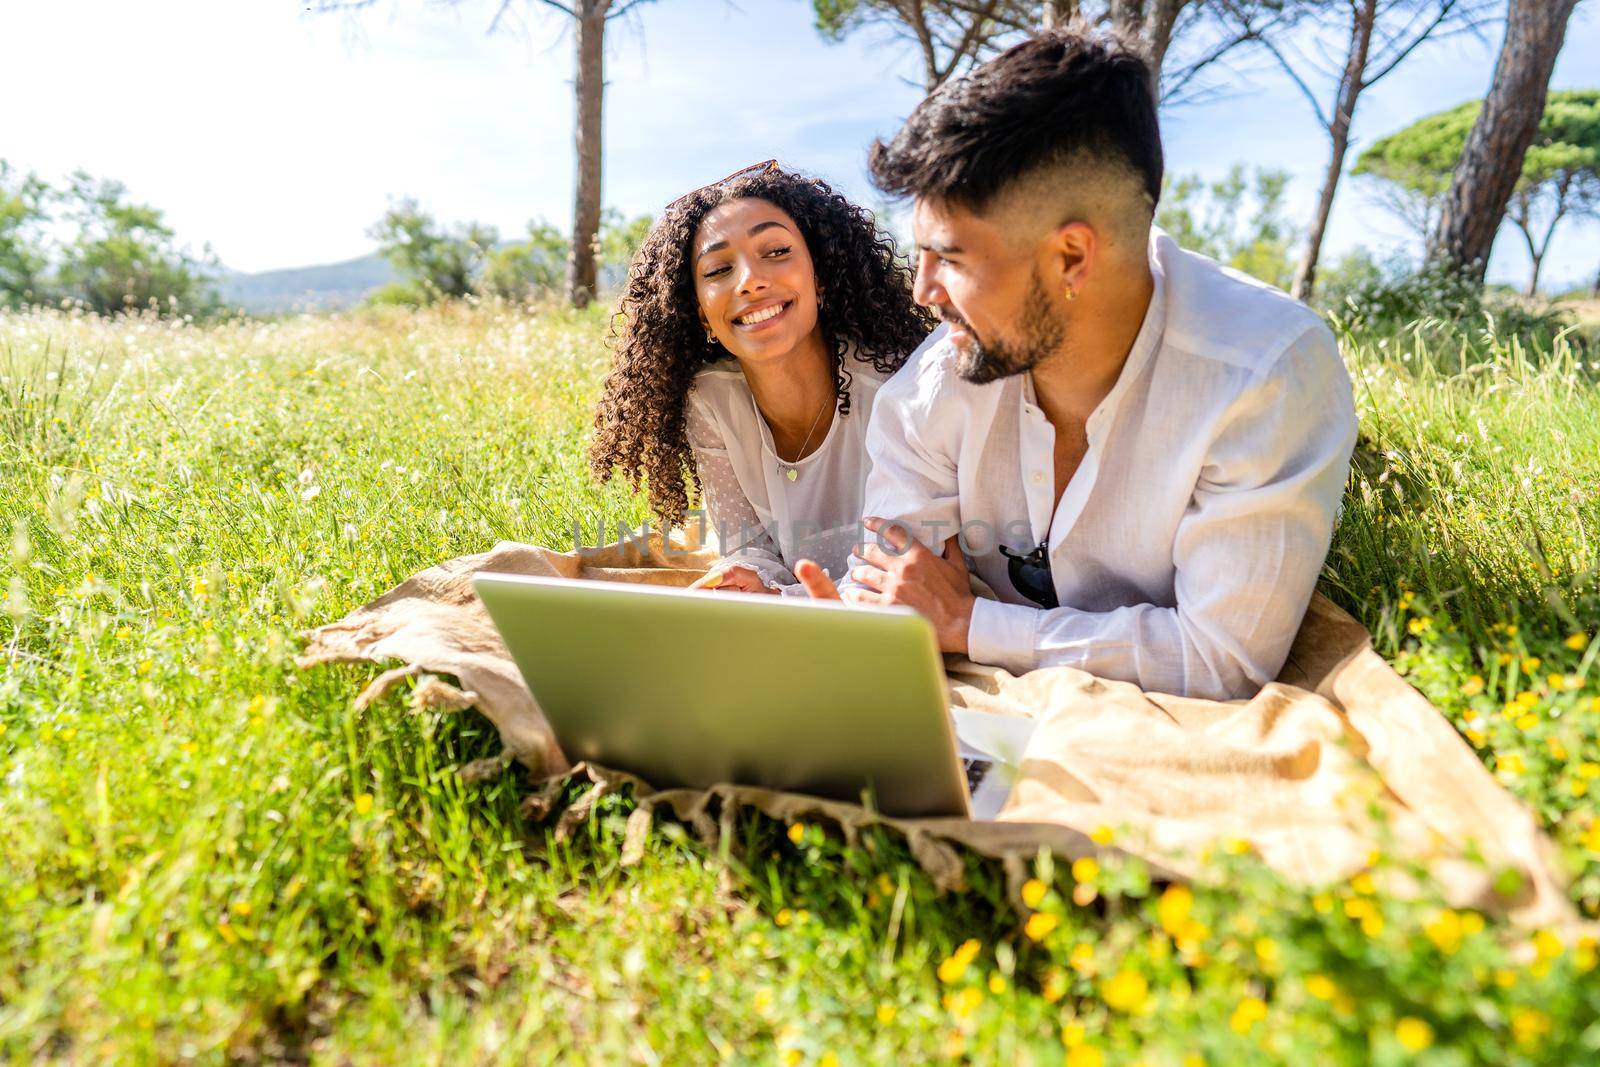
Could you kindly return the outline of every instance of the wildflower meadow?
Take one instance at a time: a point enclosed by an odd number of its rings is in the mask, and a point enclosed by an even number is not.
[[[509,539],[569,548],[573,529],[645,520],[643,499],[589,479],[583,449],[607,356],[604,315],[483,302],[206,324],[42,310],[0,317],[0,1054],[11,1061],[454,1063],[551,1061],[828,1064],[943,1061],[1179,1065],[1277,1063],[1600,1063],[1600,978],[1595,940],[1448,908],[1426,886],[1402,898],[1381,891],[1398,864],[1382,854],[1349,883],[1289,887],[1240,846],[1224,845],[1194,885],[1160,884],[1133,860],[1037,856],[1016,901],[998,864],[967,858],[965,891],[938,893],[896,838],[872,832],[850,847],[818,826],[742,816],[710,850],[669,820],[657,821],[639,865],[620,865],[628,798],[608,797],[566,839],[519,809],[530,788],[517,769],[469,780],[458,769],[500,751],[493,729],[473,712],[414,711],[404,693],[353,711],[370,669],[294,669],[300,631],[343,614],[422,568]],[[1600,356],[1581,328],[1535,341],[1504,336],[1489,319],[1337,331],[1355,384],[1363,434],[1322,588],[1369,626],[1377,648],[1445,714],[1557,841],[1578,912],[1600,918]]]

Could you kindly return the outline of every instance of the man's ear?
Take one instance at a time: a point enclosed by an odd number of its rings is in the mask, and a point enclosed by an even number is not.
[[[1058,295],[1067,300],[1075,299],[1094,272],[1101,251],[1099,235],[1091,224],[1080,220],[1073,220],[1059,226],[1047,236],[1045,275],[1047,286],[1054,289]]]

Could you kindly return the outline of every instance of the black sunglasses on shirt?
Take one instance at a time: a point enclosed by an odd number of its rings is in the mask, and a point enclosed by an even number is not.
[[[1000,552],[1008,559],[1008,575],[1013,586],[1022,596],[1044,608],[1058,608],[1059,604],[1054,586],[1046,543],[1042,542],[1025,556],[1003,545],[998,546]]]

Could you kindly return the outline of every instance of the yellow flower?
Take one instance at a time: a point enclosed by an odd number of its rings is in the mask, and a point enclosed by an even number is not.
[[[1105,846],[1110,845],[1114,837],[1114,833],[1111,827],[1103,825],[1096,827],[1090,834],[1091,840],[1098,845]]]
[[[132,631],[129,626],[123,625],[116,630],[115,635],[118,640],[127,640],[131,635]]]
[[[1495,984],[1500,988],[1505,989],[1509,989],[1516,985],[1518,979],[1515,971],[1507,968],[1496,969],[1494,976]]]
[[[1123,970],[1106,982],[1102,993],[1105,1003],[1114,1010],[1130,1014],[1139,1012],[1145,1005],[1148,995],[1148,983],[1145,977],[1136,971]]]
[[[1520,715],[1515,721],[1515,725],[1520,729],[1525,731],[1530,729],[1537,725],[1539,721],[1538,716],[1530,712]]]
[[[1412,618],[1408,624],[1408,630],[1413,635],[1420,635],[1428,631],[1432,626],[1432,621],[1430,617],[1423,616]]]
[[[837,1055],[831,1051],[825,1053],[818,1061],[818,1067],[838,1067],[839,1063],[839,1059]]]
[[[1531,676],[1537,672],[1542,664],[1542,660],[1538,657],[1531,656],[1524,658],[1521,662],[1521,668],[1523,672]]]
[[[238,901],[231,905],[232,911],[236,914],[242,917],[249,916],[252,912],[252,907],[250,903],[246,901]]]
[[[1546,746],[1553,759],[1563,762],[1567,760],[1569,754],[1565,746],[1560,739],[1554,736],[1551,736],[1546,738]]]
[[[981,946],[977,940],[969,939],[963,943],[937,967],[937,974],[941,982],[948,984],[958,981],[965,973],[968,967],[975,958]]]
[[[1280,959],[1280,949],[1278,944],[1274,939],[1267,937],[1257,938],[1254,944],[1254,950],[1262,966],[1270,972],[1275,969]]]
[[[148,675],[153,668],[153,662],[150,658],[140,659],[137,665],[137,674],[141,676]]]
[[[1560,938],[1550,930],[1540,930],[1534,935],[1533,942],[1539,960],[1550,960],[1559,957],[1564,950],[1564,945]]]
[[[987,985],[991,993],[995,995],[1000,995],[1004,993],[1006,989],[1006,981],[1002,975],[995,973],[990,975]]]
[[[1375,938],[1381,935],[1384,929],[1384,918],[1376,912],[1372,912],[1362,917],[1360,924],[1363,933],[1370,938]]]
[[[763,987],[755,992],[753,999],[753,1007],[759,1014],[764,1014],[771,1008],[773,997],[771,989]]]
[[[1567,648],[1576,651],[1583,651],[1587,646],[1589,642],[1588,636],[1582,632],[1576,632],[1569,636],[1564,643]]]
[[[1434,1031],[1428,1023],[1415,1017],[1407,1016],[1397,1021],[1395,1031],[1397,1040],[1409,1052],[1420,1052],[1430,1047],[1434,1040]]]
[[[1580,779],[1591,780],[1600,779],[1600,763],[1587,761],[1579,764],[1575,772]]]
[[[1072,1021],[1063,1025],[1061,1037],[1063,1044],[1069,1048],[1075,1048],[1083,1044],[1086,1036],[1086,1030],[1082,1022]]]
[[[1543,1012],[1532,1008],[1524,1007],[1516,1010],[1511,1017],[1512,1032],[1517,1043],[1524,1046],[1537,1044],[1551,1029],[1551,1018]]]
[[[1042,902],[1047,892],[1047,887],[1043,882],[1037,879],[1030,879],[1022,886],[1021,893],[1023,902],[1030,908],[1036,909]]]
[[[1485,685],[1484,679],[1481,676],[1474,674],[1462,685],[1461,690],[1462,694],[1469,697],[1478,695],[1484,691]]]
[[[1081,1044],[1071,1049],[1066,1058],[1066,1067],[1102,1067],[1104,1060],[1103,1054],[1096,1047],[1085,1044]]]
[[[365,815],[371,812],[373,807],[374,799],[371,794],[366,793],[362,793],[355,798],[354,807],[358,815]]]
[[[793,914],[789,908],[783,908],[778,911],[774,917],[774,921],[778,927],[785,927],[789,925],[793,918]]]
[[[1098,863],[1093,857],[1082,857],[1073,863],[1071,870],[1074,880],[1080,883],[1092,883],[1098,875],[1100,870]]]
[[[797,1067],[803,1061],[803,1054],[799,1049],[791,1047],[785,1050],[782,1055],[782,1061],[786,1067]]]
[[[787,832],[787,836],[793,844],[798,845],[802,843],[806,828],[804,823],[797,822],[790,825]]]
[[[1059,924],[1059,920],[1055,915],[1043,912],[1035,912],[1030,916],[1025,925],[1025,934],[1032,941],[1039,942],[1049,935]]]
[[[1518,693],[1514,699],[1516,704],[1525,707],[1532,707],[1537,705],[1539,699],[1537,694],[1529,690],[1525,690]]]
[[[887,1025],[892,1023],[897,1014],[897,1008],[893,1005],[886,1003],[880,1003],[876,1010],[876,1019],[882,1025]]]
[[[1316,999],[1324,1001],[1331,1001],[1338,992],[1336,984],[1326,976],[1316,972],[1306,978],[1305,985],[1307,992]]]
[[[1230,1027],[1238,1034],[1248,1034],[1255,1024],[1267,1016],[1267,1007],[1261,999],[1251,996],[1243,998],[1230,1017]]]
[[[975,987],[969,986],[962,989],[959,993],[947,995],[944,999],[944,1004],[947,1010],[959,1020],[963,1020],[967,1018],[981,1005],[984,998],[983,992]]]
[[[1238,856],[1246,854],[1251,851],[1252,845],[1247,839],[1236,837],[1228,837],[1223,840],[1222,847],[1225,853],[1232,856]]]
[[[1372,895],[1375,891],[1375,886],[1372,877],[1368,872],[1362,871],[1351,878],[1351,885],[1355,892],[1364,895]]]
[[[1186,886],[1179,884],[1172,884],[1164,891],[1157,904],[1157,916],[1161,926],[1167,933],[1175,938],[1183,936],[1189,924],[1194,900],[1192,891]]]
[[[1095,972],[1094,949],[1092,945],[1086,942],[1080,942],[1074,946],[1069,958],[1069,963],[1075,971],[1085,976],[1092,976]]]
[[[877,885],[878,889],[883,896],[888,897],[894,895],[896,891],[896,886],[888,877],[886,873],[880,873],[877,880]]]
[[[1584,848],[1591,852],[1600,854],[1600,817],[1590,823],[1584,835],[1580,840]]]
[[[1429,940],[1445,955],[1452,955],[1459,949],[1463,934],[1463,925],[1460,914],[1450,909],[1443,909],[1437,913],[1424,926],[1424,931]]]
[[[1506,775],[1515,776],[1524,773],[1526,769],[1524,761],[1519,753],[1498,754],[1495,759],[1497,771]]]
[[[1329,914],[1333,909],[1333,900],[1331,896],[1325,893],[1317,893],[1312,899],[1312,904],[1315,911],[1320,914]]]

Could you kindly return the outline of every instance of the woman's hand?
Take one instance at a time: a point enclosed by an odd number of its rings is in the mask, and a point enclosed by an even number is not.
[[[711,573],[695,581],[687,588],[722,590],[750,593],[777,595],[778,591],[766,586],[752,568],[736,565],[721,571]]]

